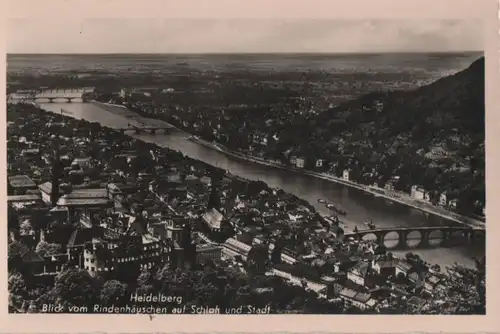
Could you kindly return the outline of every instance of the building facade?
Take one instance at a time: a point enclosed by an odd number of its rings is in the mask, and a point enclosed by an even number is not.
[[[170,257],[172,253],[172,244],[167,240],[152,240],[146,243],[141,236],[121,236],[120,239],[114,239],[96,238],[85,246],[84,255],[84,269],[88,271],[90,275],[94,276],[102,272],[115,272],[129,265],[138,265],[140,269],[150,269],[154,266],[164,264],[170,261]]]

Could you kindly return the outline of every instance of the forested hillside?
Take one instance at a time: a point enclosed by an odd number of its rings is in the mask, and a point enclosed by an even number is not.
[[[369,94],[326,111],[308,119],[307,124],[296,124],[284,129],[276,146],[275,155],[290,149],[294,155],[306,157],[306,168],[312,168],[317,158],[322,158],[337,164],[336,173],[346,168],[351,168],[351,179],[366,184],[378,183],[382,187],[392,176],[400,176],[395,189],[408,191],[413,184],[419,184],[431,192],[434,202],[438,199],[439,193],[447,190],[448,198],[457,198],[459,202],[458,209],[463,212],[481,212],[485,201],[485,180],[484,125],[485,115],[484,92],[484,58],[480,58],[465,70],[415,90]]]

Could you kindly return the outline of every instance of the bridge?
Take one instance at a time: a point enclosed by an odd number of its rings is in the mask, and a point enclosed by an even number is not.
[[[384,245],[388,249],[395,250],[423,248],[433,248],[463,246],[471,243],[485,240],[485,228],[477,228],[457,226],[434,226],[432,227],[409,227],[379,228],[363,230],[344,234],[347,238],[352,237],[366,241],[370,240],[375,241],[380,245]]]
[[[75,102],[81,103],[85,100],[81,97],[45,97],[43,98],[36,98],[35,97],[34,102],[39,103],[77,103]]]
[[[129,125],[129,127],[125,128],[120,128],[116,130],[120,131],[123,135],[127,132],[132,132],[136,134],[139,134],[143,132],[148,132],[151,134],[155,134],[159,132],[163,131],[164,134],[169,134],[173,129],[173,127],[161,126],[141,126]]]
[[[45,90],[35,94],[34,98],[35,102],[53,103],[55,102],[59,103],[84,102],[84,95],[92,92],[94,90],[91,88],[81,88],[77,89],[57,89]]]

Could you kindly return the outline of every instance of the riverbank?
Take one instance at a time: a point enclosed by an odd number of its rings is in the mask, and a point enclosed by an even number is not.
[[[411,207],[422,211],[431,214],[462,224],[475,228],[485,229],[485,223],[478,220],[451,212],[443,208],[413,199],[409,195],[399,192],[389,192],[384,189],[375,187],[362,185],[351,181],[345,180],[329,174],[315,172],[288,166],[261,158],[247,155],[239,152],[228,149],[222,145],[206,141],[197,137],[190,137],[190,140],[195,141],[206,147],[213,149],[235,158],[258,164],[307,175],[329,181],[341,184],[373,195],[379,197]]]
[[[288,166],[260,158],[247,155],[240,152],[229,149],[220,144],[210,142],[194,136],[175,126],[162,120],[141,116],[125,107],[120,105],[107,104],[99,102],[92,105],[94,105],[128,121],[133,120],[140,123],[142,119],[147,119],[151,122],[167,124],[175,129],[189,140],[212,151],[216,151],[227,156],[242,161],[249,162],[261,165],[304,175],[312,176],[314,178],[333,182],[338,184],[357,189],[367,194],[386,199],[390,203],[398,203],[421,211],[442,218],[452,221],[458,224],[463,224],[478,228],[485,228],[485,224],[479,220],[475,220],[423,202],[419,202],[407,195],[393,192],[389,193],[382,189],[362,185],[327,174],[314,172]],[[313,200],[316,200],[323,197],[319,197]],[[102,108],[105,104],[106,108]],[[125,114],[130,117],[125,117]]]
[[[131,138],[153,143],[162,147],[167,147],[199,161],[228,170],[230,173],[246,179],[265,182],[273,188],[278,188],[305,200],[313,206],[317,212],[325,216],[332,214],[324,205],[316,201],[321,198],[333,203],[347,212],[347,216],[341,218],[344,224],[346,232],[350,232],[356,226],[360,228],[364,227],[363,222],[371,219],[379,227],[393,227],[432,226],[439,225],[448,226],[456,223],[435,215],[429,214],[389,200],[381,200],[364,191],[351,191],[340,182],[328,182],[318,177],[311,178],[299,170],[295,173],[290,173],[280,166],[276,168],[270,162],[254,163],[220,151],[223,146],[215,143],[219,149],[214,149],[188,139],[191,135],[182,130],[176,130],[166,135],[160,134],[152,135],[148,133],[137,135],[130,133]],[[126,127],[129,120],[113,113],[108,112],[90,103],[76,104],[42,104],[43,109],[49,112],[60,114],[60,108],[67,108],[70,113],[65,116],[97,122],[108,128],[121,128]],[[431,249],[419,249],[418,254],[432,263],[437,263],[443,266],[455,263],[460,263],[470,268],[474,267],[474,259],[484,256],[484,246],[462,247]],[[394,254],[405,255],[395,251]]]

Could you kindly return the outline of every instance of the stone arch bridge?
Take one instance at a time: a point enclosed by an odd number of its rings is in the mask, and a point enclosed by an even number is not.
[[[173,129],[172,127],[158,126],[135,126],[131,125],[129,126],[130,127],[117,129],[119,131],[124,134],[125,133],[133,133],[138,134],[146,132],[148,132],[151,134],[155,134],[161,132],[165,134],[170,134]]]
[[[77,102],[80,103],[85,102],[83,98],[80,96],[69,97],[65,96],[60,96],[58,97],[44,97],[36,98],[35,97],[34,102],[39,103],[73,103]]]
[[[352,237],[365,240],[371,240],[376,241],[379,245],[384,245],[387,249],[396,250],[449,247],[463,246],[473,242],[485,241],[485,228],[476,228],[457,226],[434,226],[432,227],[407,227],[381,228],[362,230],[355,232],[344,234],[347,238]]]
[[[65,103],[80,102],[84,102],[84,97],[90,92],[85,89],[52,89],[50,90],[45,90],[35,94],[34,98],[35,102],[42,103]]]

